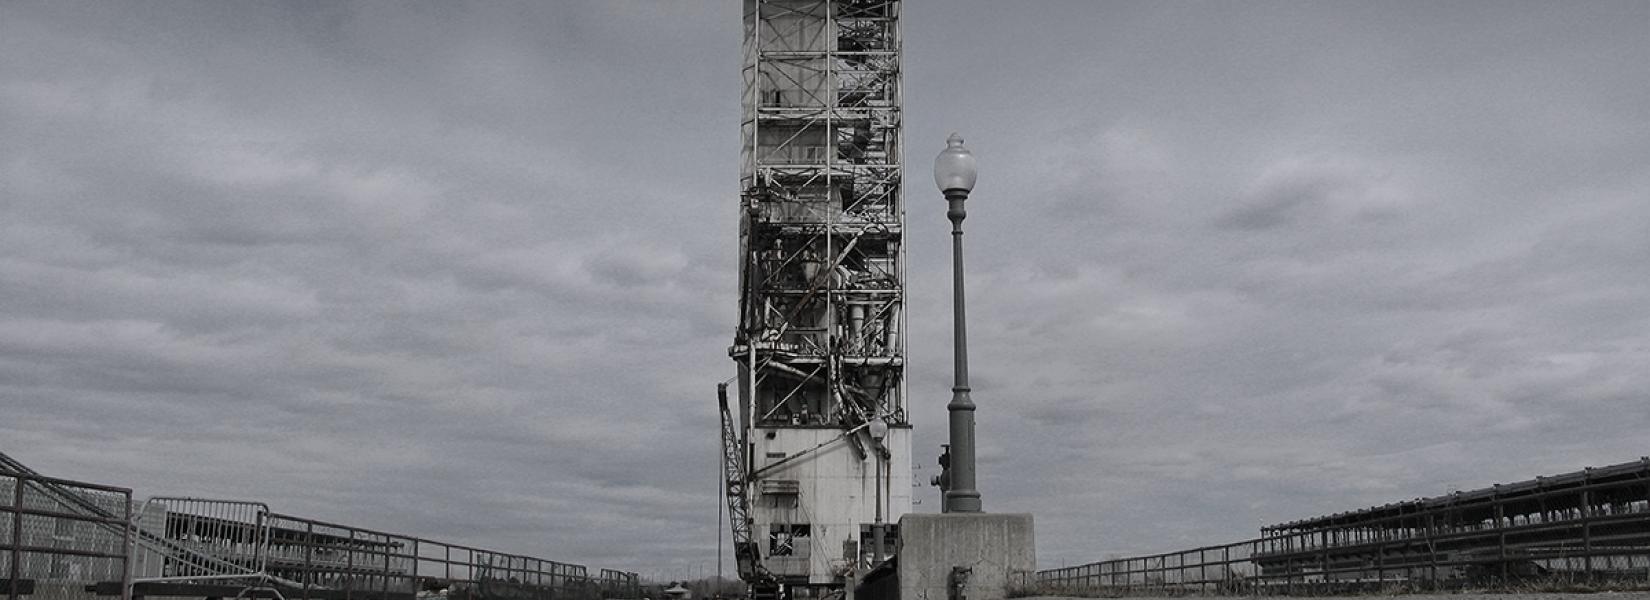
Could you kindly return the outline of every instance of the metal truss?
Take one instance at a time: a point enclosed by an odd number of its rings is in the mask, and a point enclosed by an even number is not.
[[[903,424],[903,209],[901,197],[898,3],[893,1],[767,0],[747,2],[746,92],[741,241],[741,322],[731,354],[753,371],[741,394],[757,424],[833,424],[854,428],[875,415]]]

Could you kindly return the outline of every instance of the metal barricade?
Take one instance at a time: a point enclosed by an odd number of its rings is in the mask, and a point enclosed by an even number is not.
[[[133,583],[223,581],[259,585],[267,580],[266,557],[270,540],[267,505],[257,502],[175,497],[158,497],[148,500],[133,522],[133,529],[138,535],[140,547],[133,562]]]

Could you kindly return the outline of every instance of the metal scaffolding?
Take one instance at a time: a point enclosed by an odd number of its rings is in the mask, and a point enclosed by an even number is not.
[[[889,483],[910,481],[909,430],[905,407],[903,320],[904,292],[899,3],[892,0],[745,0],[743,81],[745,86],[740,234],[740,320],[729,355],[738,363],[738,424],[724,438],[737,473],[729,472],[729,501],[736,514],[748,508],[747,528],[735,523],[735,544],[746,580],[760,575],[795,586],[840,585],[841,574],[864,561],[845,551],[845,541],[867,556],[874,554],[857,533],[876,520],[873,511],[890,520],[909,509],[909,483],[902,490]],[[843,446],[853,458],[838,457]]]
[[[1507,584],[1523,580],[1560,579],[1566,582],[1590,582],[1602,580],[1650,580],[1650,459],[1415,500],[1265,527],[1254,559],[1263,573],[1331,583],[1352,580],[1422,580],[1434,584]]]

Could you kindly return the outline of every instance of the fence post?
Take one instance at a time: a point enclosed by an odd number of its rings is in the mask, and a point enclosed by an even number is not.
[[[8,593],[9,600],[18,600],[19,592],[19,579],[21,578],[20,559],[24,481],[23,477],[20,473],[13,476],[14,488],[12,510],[12,524],[11,557],[9,568]]]
[[[1221,549],[1221,587],[1228,588],[1233,586],[1229,580],[1233,575],[1233,547],[1224,545]]]
[[[120,600],[132,600],[132,556],[134,549],[131,543],[131,537],[136,526],[132,509],[132,500],[129,491],[125,496],[125,506],[124,523],[121,542],[122,546],[121,593]]]

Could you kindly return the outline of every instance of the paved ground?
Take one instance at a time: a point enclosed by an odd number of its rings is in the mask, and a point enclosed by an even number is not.
[[[1650,600],[1650,591],[1630,592],[1566,593],[1494,594],[1460,594],[1370,595],[1313,597],[1305,596],[1265,596],[1257,598],[1275,598],[1279,600],[1309,600],[1316,598],[1339,600],[1370,598],[1391,598],[1395,600]],[[1036,596],[1019,599],[1023,600],[1072,600],[1072,597],[1052,596]],[[1166,600],[1160,597],[1139,597],[1139,600]],[[1196,596],[1186,596],[1188,600],[1201,598]],[[1204,598],[1223,598],[1213,596]]]

